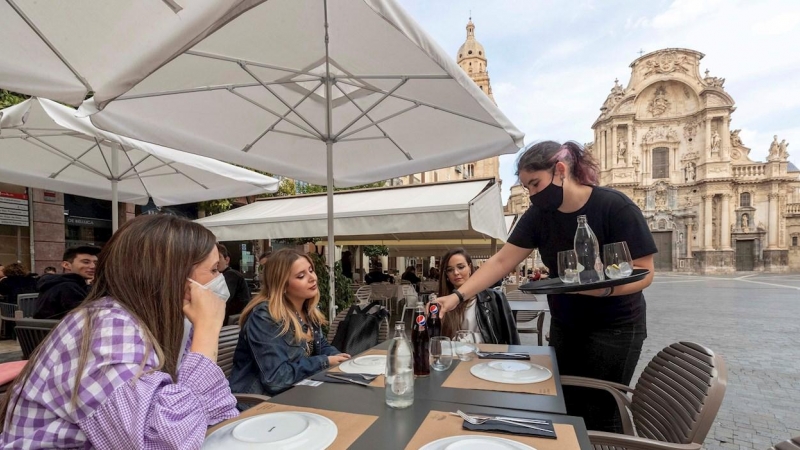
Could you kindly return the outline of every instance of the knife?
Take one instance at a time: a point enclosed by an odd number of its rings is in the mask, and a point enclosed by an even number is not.
[[[325,376],[335,379],[348,382],[351,383],[369,387],[371,385],[367,382],[363,382],[345,377],[341,376],[335,375],[329,373]]]

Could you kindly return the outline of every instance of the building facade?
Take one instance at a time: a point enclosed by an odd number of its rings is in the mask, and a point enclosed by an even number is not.
[[[499,157],[493,157],[487,159],[412,175],[393,180],[393,184],[412,184],[478,178],[493,178],[499,182]],[[484,47],[475,38],[475,25],[470,19],[466,27],[467,34],[465,41],[459,49],[456,60],[459,65],[494,103],[488,69],[488,63]]]
[[[656,270],[708,273],[727,273],[737,271],[759,271],[782,272],[800,269],[800,171],[788,162],[788,143],[775,135],[766,162],[752,161],[748,148],[731,125],[734,101],[724,88],[725,79],[700,73],[700,62],[704,54],[688,49],[664,49],[641,56],[631,64],[631,77],[625,88],[616,81],[601,109],[601,114],[592,126],[595,140],[586,146],[600,163],[601,184],[622,191],[636,202],[643,211],[659,249],[656,259]]]

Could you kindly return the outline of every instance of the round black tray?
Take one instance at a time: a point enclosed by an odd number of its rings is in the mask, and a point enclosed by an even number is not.
[[[558,278],[542,280],[527,283],[520,286],[518,290],[528,294],[552,294],[575,293],[591,290],[628,284],[644,279],[650,272],[648,269],[634,269],[632,274],[627,277],[616,279],[608,279],[599,282],[584,284],[565,284]]]

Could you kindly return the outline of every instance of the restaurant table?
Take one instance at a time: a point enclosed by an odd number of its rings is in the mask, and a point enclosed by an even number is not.
[[[556,395],[526,394],[527,393],[452,388],[442,387],[442,384],[455,369],[460,362],[456,357],[448,370],[439,372],[431,369],[431,375],[427,377],[415,378],[415,394],[417,398],[454,403],[521,410],[536,411],[559,414],[566,414],[566,410],[561,382],[554,349],[550,347],[510,345],[508,352],[526,352],[532,355],[549,355],[551,359],[553,376],[556,388]],[[346,402],[352,398],[356,398],[364,394],[365,388],[354,384],[335,384],[340,400]],[[389,345],[389,340],[373,348],[387,350]],[[383,396],[383,388],[368,388],[379,392]]]
[[[369,427],[354,443],[350,448],[355,450],[366,449],[405,449],[430,411],[454,412],[459,409],[469,413],[547,419],[557,423],[569,424],[574,427],[581,449],[592,449],[583,419],[578,417],[529,411],[524,411],[439,401],[427,398],[417,388],[420,383],[415,384],[415,399],[413,405],[405,409],[392,409],[385,404],[385,390],[381,388],[371,388],[351,385],[324,383],[319,386],[296,386],[287,391],[272,398],[270,402],[281,404],[368,415],[378,416],[378,420]]]

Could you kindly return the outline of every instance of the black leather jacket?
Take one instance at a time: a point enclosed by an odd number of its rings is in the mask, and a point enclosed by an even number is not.
[[[520,345],[520,340],[513,315],[507,300],[502,292],[497,291],[493,289],[487,289],[478,293],[477,298],[476,312],[478,327],[484,343],[515,345]]]

